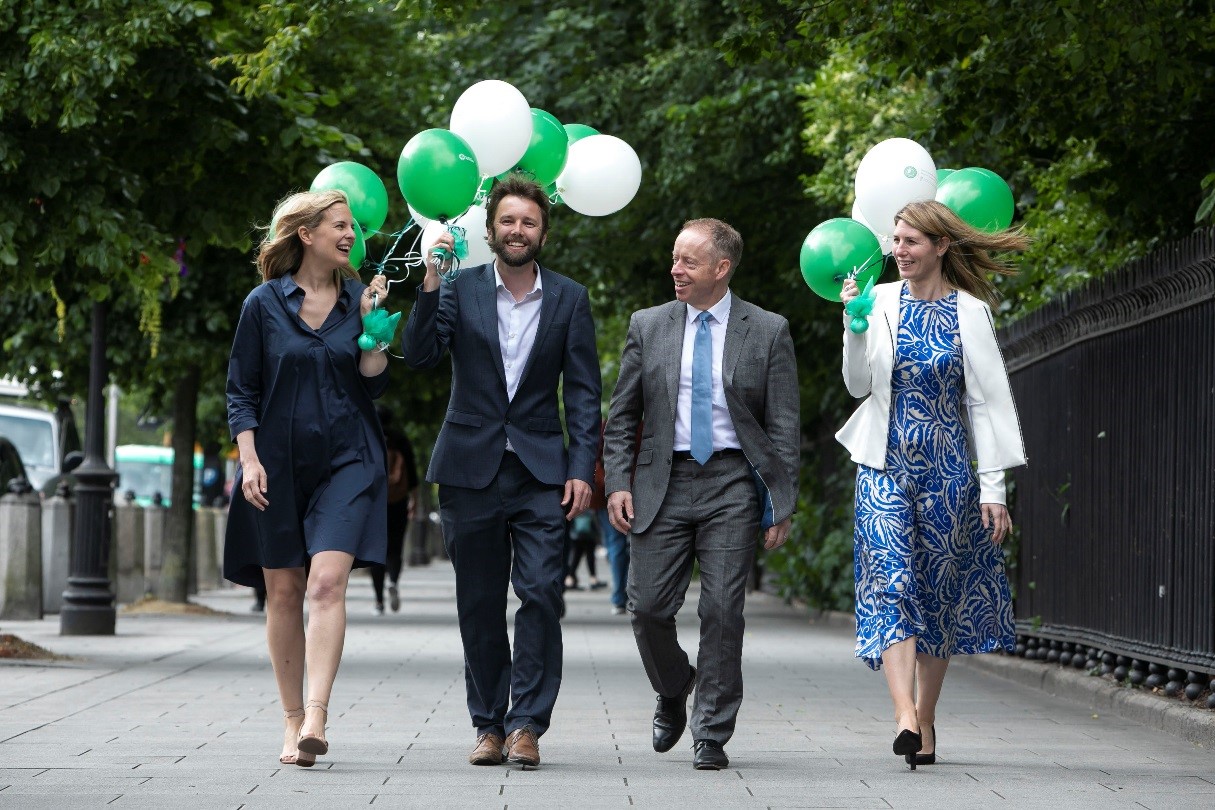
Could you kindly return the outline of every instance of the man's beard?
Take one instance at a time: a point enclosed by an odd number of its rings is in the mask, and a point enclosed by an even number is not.
[[[496,235],[487,239],[488,246],[495,255],[505,264],[512,267],[522,267],[532,262],[540,253],[542,248],[542,244],[531,244],[521,253],[515,252],[516,249],[508,247],[505,240],[500,240]],[[508,255],[508,250],[513,252]]]

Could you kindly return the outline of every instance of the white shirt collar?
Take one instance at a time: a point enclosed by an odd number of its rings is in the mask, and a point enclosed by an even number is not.
[[[723,324],[727,323],[731,309],[732,293],[727,289],[726,293],[721,300],[707,310],[712,316],[713,321],[719,323]],[[690,305],[687,308],[687,321],[689,324],[695,321],[701,311]]]
[[[538,265],[536,265],[535,280],[532,288],[525,297],[534,295],[538,291],[542,290],[541,274]],[[506,289],[504,282],[498,270],[497,259],[495,259],[493,266],[496,288],[500,290]]]

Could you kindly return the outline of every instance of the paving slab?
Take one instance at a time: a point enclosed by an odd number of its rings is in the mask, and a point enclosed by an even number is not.
[[[369,579],[358,574],[351,580],[347,645],[330,707],[331,753],[310,770],[278,764],[282,719],[265,647],[263,615],[251,612],[251,592],[237,587],[204,592],[194,600],[217,611],[209,615],[120,615],[113,637],[62,637],[55,616],[36,622],[5,622],[2,629],[70,657],[63,661],[0,665],[0,808],[166,808],[188,802],[189,810],[216,808],[467,807],[627,807],[1056,808],[1062,805],[1140,808],[1215,808],[1215,754],[1203,735],[1203,716],[1167,720],[1178,707],[1133,696],[1132,717],[1115,710],[1129,699],[1108,696],[1111,684],[1086,683],[1071,691],[1070,681],[1013,658],[960,659],[951,669],[937,722],[940,739],[938,764],[911,772],[889,751],[894,729],[884,679],[851,657],[854,639],[846,620],[816,620],[766,594],[749,595],[744,646],[744,700],[735,737],[726,748],[732,765],[719,773],[693,771],[690,737],[662,756],[649,746],[654,697],[642,670],[627,617],[611,615],[605,591],[568,593],[562,690],[550,730],[541,740],[541,768],[473,767],[465,761],[475,736],[467,716],[451,567],[440,562],[404,572],[401,613],[374,616]],[[695,587],[679,622],[686,648],[695,648]]]

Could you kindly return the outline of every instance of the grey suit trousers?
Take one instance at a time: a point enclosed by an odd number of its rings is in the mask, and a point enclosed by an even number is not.
[[[759,500],[747,460],[741,455],[713,459],[703,466],[693,460],[674,461],[666,495],[653,522],[644,533],[630,535],[631,555],[627,593],[633,628],[643,665],[656,693],[673,698],[688,686],[690,661],[677,639],[676,619],[690,583],[694,560],[699,563],[701,590],[699,603],[700,637],[697,658],[697,684],[690,721],[693,740],[709,739],[724,744],[732,737],[743,692],[741,661],[744,625],[743,610],[747,580],[755,552],[759,530]]]

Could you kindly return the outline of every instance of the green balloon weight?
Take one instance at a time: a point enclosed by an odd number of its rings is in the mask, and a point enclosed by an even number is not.
[[[326,166],[313,180],[310,190],[314,192],[335,189],[346,193],[354,219],[369,231],[377,231],[386,220],[388,212],[388,195],[384,184],[372,169],[355,162],[343,161]]]
[[[352,223],[355,234],[355,240],[351,248],[349,255],[349,263],[356,271],[360,268],[366,257],[366,244],[364,231],[357,221]]]
[[[957,170],[946,168],[941,168],[936,170],[936,177],[938,186],[947,177],[955,172]]]
[[[398,180],[400,189],[408,204],[423,216],[433,220],[451,220],[464,213],[474,201],[482,179],[473,150],[464,139],[450,130],[440,129],[429,129],[415,135],[404,147],[398,162]]]
[[[838,303],[844,280],[852,275],[862,287],[880,276],[883,257],[878,239],[867,226],[851,218],[834,218],[819,224],[806,237],[800,251],[800,266],[804,280],[812,291],[824,299]]]
[[[936,199],[950,208],[964,221],[979,230],[993,232],[1005,229],[1011,224],[1015,208],[1012,192],[1007,184],[1000,176],[989,170],[976,167],[968,167],[953,172],[938,185]]]
[[[569,143],[566,131],[555,117],[543,110],[531,108],[533,131],[529,146],[516,165],[516,170],[529,176],[542,187],[554,182],[564,167],[568,153]]]
[[[588,136],[600,134],[597,130],[587,125],[574,123],[564,125],[564,129],[567,135],[569,145]]]

